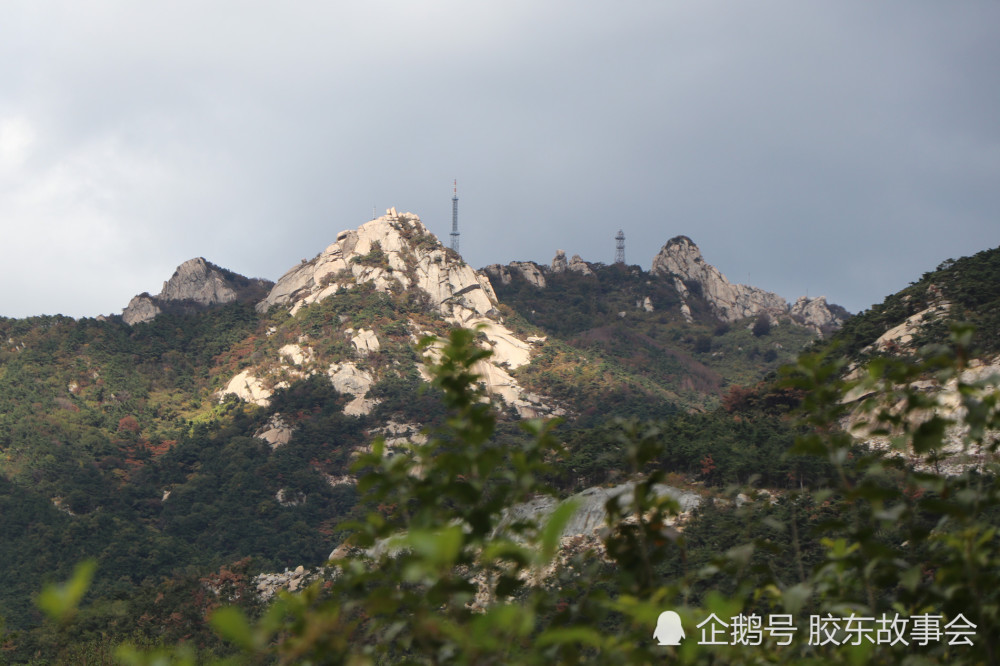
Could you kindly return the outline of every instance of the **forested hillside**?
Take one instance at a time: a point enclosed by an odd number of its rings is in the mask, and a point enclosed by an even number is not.
[[[594,264],[592,276],[569,271],[547,275],[545,288],[539,288],[516,274],[508,284],[494,279],[494,287],[501,302],[517,315],[516,320],[537,327],[562,344],[545,351],[522,374],[528,381],[541,374],[548,382],[564,380],[570,393],[577,387],[573,404],[588,405],[588,392],[593,396],[591,409],[609,405],[595,395],[595,387],[623,391],[629,386],[627,375],[658,388],[654,403],[699,409],[717,407],[720,398],[730,387],[751,385],[789,361],[817,335],[787,319],[773,323],[755,318],[729,323],[714,318],[704,300],[696,294],[689,301],[693,321],[687,321],[680,310],[680,300],[672,281],[648,273],[635,266]],[[638,395],[630,394],[612,403],[620,416],[640,415],[647,417],[666,415]],[[603,384],[600,376],[579,382],[582,364],[571,353],[583,351],[616,374]]]
[[[850,534],[826,496],[810,491],[836,485],[843,459],[812,455],[800,442],[814,436],[810,424],[794,415],[813,400],[816,387],[782,380],[777,371],[817,338],[814,331],[787,318],[763,316],[722,323],[692,286],[685,297],[686,317],[673,280],[623,265],[591,265],[591,275],[570,271],[547,275],[544,289],[515,275],[509,282],[493,281],[497,299],[475,338],[480,353],[525,354],[529,362],[488,366],[477,356],[469,367],[492,375],[465,421],[455,419],[456,387],[442,382],[443,342],[417,347],[421,335],[447,338],[456,318],[470,316],[458,296],[486,286],[455,284],[441,297],[426,292],[421,271],[441,265],[455,276],[464,266],[404,216],[388,220],[385,233],[403,233],[403,245],[370,241],[338,268],[316,278],[309,295],[261,311],[249,302],[170,310],[130,327],[118,317],[77,320],[52,316],[0,322],[0,618],[0,662],[76,663],[107,658],[118,644],[188,644],[205,657],[233,651],[209,626],[208,617],[224,602],[238,602],[252,619],[264,611],[253,576],[300,567],[315,570],[361,523],[378,533],[436,482],[404,466],[427,436],[452,448],[472,436],[494,462],[475,492],[491,503],[513,479],[540,493],[539,480],[557,497],[628,482],[664,483],[703,498],[698,507],[670,520],[677,525],[648,575],[666,584],[684,579],[690,605],[743,588],[721,570],[706,578],[690,579],[737,542],[765,543],[747,554],[745,585],[765,586],[776,577],[791,585],[824,561],[829,534]],[[970,321],[978,327],[966,355],[996,354],[1000,295],[1000,253],[994,250],[951,262],[849,322],[830,339],[813,343],[830,358],[915,355],[922,344],[948,342],[948,320]],[[47,620],[33,599],[44,584],[65,579],[87,557],[98,566],[79,620],[66,626]],[[520,468],[537,437],[524,427],[524,410],[562,413],[548,437],[557,445],[533,473]],[[574,536],[607,555],[601,576],[611,575],[650,547],[623,533],[601,541],[591,534]],[[402,495],[386,486],[375,503],[355,481],[383,465]],[[253,400],[227,392],[241,376],[258,377]],[[843,457],[865,459],[865,447],[854,441],[842,445]],[[876,344],[881,336],[921,312],[905,333]],[[369,383],[337,389],[346,368]],[[370,443],[382,435],[392,456],[381,459]],[[426,466],[458,464],[450,454],[426,460]],[[406,504],[407,483],[429,484]],[[322,256],[289,272],[321,269]],[[587,593],[571,586],[562,591],[565,599]],[[934,518],[925,511],[916,521],[929,526]],[[548,607],[546,622],[566,611]],[[600,620],[618,628],[622,617]],[[886,488],[903,477],[885,477]]]

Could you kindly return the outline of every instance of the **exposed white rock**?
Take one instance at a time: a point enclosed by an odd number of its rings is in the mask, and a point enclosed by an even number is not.
[[[699,285],[702,294],[712,308],[715,315],[722,321],[731,322],[771,310],[785,314],[788,308],[786,301],[776,294],[751,286],[731,283],[718,269],[704,261],[699,249],[690,239],[684,236],[678,236],[668,242],[653,260],[651,274],[667,276],[678,276],[681,280]],[[681,295],[685,302],[689,296],[686,286]]]
[[[341,476],[324,475],[327,482],[331,487],[356,485],[357,479],[350,475],[339,475]]]
[[[813,328],[819,332],[831,330],[839,327],[845,322],[843,318],[831,310],[824,295],[813,299],[804,296],[797,299],[795,303],[791,305],[789,312],[793,320]]]
[[[564,415],[565,410],[545,402],[537,396],[524,390],[507,371],[518,367],[521,361],[526,361],[530,346],[513,337],[528,350],[512,344],[497,344],[494,348],[494,355],[488,360],[478,361],[471,369],[477,374],[488,395],[492,397],[498,397],[515,409],[521,418],[535,418],[545,415]],[[435,362],[440,358],[441,342],[430,345],[423,351],[424,361]],[[422,378],[427,382],[433,378],[425,364],[417,367]],[[488,338],[491,342],[500,338]]]
[[[178,266],[171,278],[164,283],[160,293],[155,297],[145,294],[134,297],[123,312],[123,320],[130,325],[150,321],[163,311],[164,304],[181,303],[205,307],[233,302],[239,300],[245,302],[260,299],[272,284],[268,280],[250,279],[219,267],[199,257],[187,261]]]
[[[534,262],[527,261],[525,262],[512,262],[506,265],[494,264],[486,266],[483,270],[491,280],[499,280],[501,284],[507,285],[511,283],[515,276],[519,276],[534,286],[540,288],[546,288],[546,282],[543,268]]]
[[[556,253],[551,263],[551,271],[554,273],[561,273],[567,271],[568,264],[564,250],[560,249],[557,249]]]
[[[717,318],[725,322],[733,322],[764,313],[776,324],[782,316],[790,316],[799,323],[814,328],[818,333],[839,326],[843,320],[827,303],[825,297],[812,299],[800,298],[792,308],[780,295],[752,286],[732,283],[716,268],[705,261],[696,245],[687,236],[677,236],[666,243],[653,260],[650,273],[673,278],[674,285],[681,299],[681,311],[686,320],[692,321],[689,302],[693,297],[690,286],[696,289],[709,305]]]
[[[236,291],[219,269],[199,257],[187,261],[178,266],[171,278],[165,282],[159,296],[162,300],[189,300],[204,305],[234,302],[237,297]]]
[[[412,442],[415,443],[426,443],[427,436],[421,432],[422,428],[420,425],[412,423],[401,423],[390,420],[380,427],[374,428],[370,433],[373,437],[378,436],[383,437],[386,445],[390,447],[397,446],[402,446]]]
[[[141,294],[132,298],[123,312],[122,317],[126,324],[132,325],[145,322],[150,321],[163,311],[155,304],[154,299],[147,294]]]
[[[288,443],[294,434],[295,428],[289,425],[279,413],[274,413],[268,420],[264,426],[254,433],[254,437],[261,439],[268,443],[273,450]]]
[[[289,491],[285,488],[281,488],[276,493],[275,498],[280,505],[284,507],[298,506],[305,504],[307,500],[307,496],[303,493],[299,491]]]
[[[371,283],[377,290],[392,293],[405,289],[415,288],[425,292],[429,302],[451,325],[481,329],[494,355],[483,370],[488,387],[510,404],[524,399],[524,392],[507,372],[530,362],[532,346],[519,338],[499,321],[496,297],[488,278],[478,273],[441,245],[415,215],[390,209],[386,215],[366,223],[357,229],[340,232],[336,241],[314,259],[295,266],[285,274],[257,307],[262,311],[274,306],[287,307],[292,315],[304,306],[334,295],[359,283]],[[381,348],[374,331],[362,329],[350,338],[358,354],[365,355]],[[369,375],[364,391],[342,390],[356,397],[347,407],[348,413],[368,413],[374,403],[363,398],[373,380]],[[529,279],[545,284],[541,269],[531,262],[522,262],[515,265]],[[343,364],[328,374],[344,382],[357,380],[353,364]],[[577,269],[590,268],[581,260]],[[425,369],[421,369],[421,376],[430,378]],[[531,409],[545,409],[544,405],[537,405]]]
[[[370,413],[371,409],[377,404],[375,400],[364,398],[374,383],[373,377],[368,373],[360,369],[352,362],[345,362],[340,364],[334,363],[328,368],[328,374],[334,387],[339,393],[352,395],[353,399],[344,407],[345,414],[357,416]]]
[[[914,337],[924,324],[938,319],[950,309],[950,303],[943,301],[938,301],[927,308],[909,317],[900,324],[888,330],[876,339],[874,343],[866,347],[864,351],[884,351],[893,347],[910,347]]]
[[[596,530],[604,526],[607,518],[606,503],[613,498],[618,498],[619,503],[623,505],[631,502],[635,487],[635,482],[628,482],[611,488],[597,487],[589,488],[567,499],[580,503],[579,506],[562,531],[561,536],[580,534],[589,536]],[[542,523],[561,501],[548,497],[544,497],[513,507],[506,511],[498,529],[502,531],[505,525],[521,520],[529,519]],[[671,525],[678,518],[689,513],[700,505],[702,498],[697,494],[662,484],[656,484],[653,489],[657,496],[667,496],[675,500],[679,506],[679,515],[672,520]]]
[[[307,347],[305,348],[297,344],[292,343],[285,345],[279,349],[279,354],[296,366],[303,366],[313,361],[314,357],[314,353],[312,349]]]
[[[484,316],[494,308],[495,296],[488,280],[462,261],[451,258],[415,214],[392,214],[369,221],[357,229],[339,232],[336,241],[311,261],[295,266],[280,279],[265,299],[257,307],[262,312],[275,305],[287,305],[293,313],[304,305],[321,300],[354,283],[372,282],[379,291],[393,292],[415,286],[427,293],[433,305],[446,316],[452,315],[457,306]]]
[[[233,394],[242,400],[262,406],[267,406],[273,394],[273,390],[266,388],[262,380],[256,377],[250,369],[245,369],[233,377],[222,392],[222,399],[228,394]]]
[[[362,355],[367,355],[370,353],[379,351],[381,347],[380,343],[373,330],[362,328],[350,339],[357,352]]]
[[[943,385],[933,378],[914,382],[909,387],[931,396],[934,407],[912,415],[914,425],[935,415],[952,423],[946,427],[941,449],[936,452],[938,459],[933,465],[928,464],[923,457],[915,456],[912,451],[896,451],[896,455],[903,456],[919,470],[948,475],[958,475],[970,469],[983,469],[996,459],[992,452],[1000,438],[1000,431],[987,431],[984,435],[984,447],[967,443],[969,427],[961,424],[968,414],[962,400],[974,396],[981,400],[985,396],[995,392],[1000,384],[1000,357],[985,361],[977,359],[970,362],[970,367],[961,373],[961,382],[967,386],[960,392],[958,380],[953,378]],[[887,451],[893,448],[892,435],[871,434],[875,425],[868,423],[871,418],[858,408],[840,424],[857,438],[873,448]],[[845,402],[858,402],[872,394],[857,390],[845,396]],[[903,405],[888,405],[889,410],[894,411]]]
[[[494,352],[490,360],[492,364],[514,369],[530,363],[531,349],[531,344],[518,338],[515,334],[505,327],[488,319],[482,319],[474,322],[486,336],[488,343]]]
[[[579,255],[574,254],[567,266],[567,270],[579,273],[583,275],[595,275],[589,264],[583,260]]]
[[[336,576],[338,571],[321,568],[307,570],[301,565],[291,572],[287,568],[281,573],[262,573],[254,579],[256,592],[261,601],[266,602],[275,596],[279,590],[287,590],[291,592],[295,592],[306,587],[316,581]]]

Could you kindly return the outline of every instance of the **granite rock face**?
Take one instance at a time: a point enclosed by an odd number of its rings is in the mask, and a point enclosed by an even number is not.
[[[590,265],[581,258],[578,254],[574,254],[570,260],[566,260],[566,255],[564,250],[558,249],[555,256],[552,260],[550,270],[554,273],[561,273],[567,271],[573,271],[585,275],[593,275],[594,273]]]
[[[755,287],[732,283],[716,268],[705,261],[696,245],[687,236],[679,236],[669,240],[653,260],[651,271],[654,275],[677,276],[683,284],[682,297],[686,301],[692,287],[696,285],[710,305],[715,316],[722,321],[731,322],[758,315],[762,312],[787,313],[788,305],[781,296]]]
[[[141,294],[132,298],[127,306],[123,311],[122,317],[125,322],[130,325],[150,321],[162,312],[161,308],[156,304],[155,298],[147,294]]]
[[[335,242],[311,260],[301,262],[283,275],[256,308],[261,312],[281,307],[293,315],[309,306],[368,283],[377,291],[390,294],[421,292],[424,304],[451,325],[477,329],[483,336],[481,344],[492,351],[491,358],[479,361],[476,368],[489,394],[528,417],[563,413],[558,407],[521,387],[509,372],[528,363],[537,344],[528,343],[505,326],[497,308],[498,303],[489,279],[468,266],[456,253],[446,248],[431,234],[416,215],[389,209],[385,215],[338,234]],[[368,328],[346,328],[338,332],[352,345],[351,357],[318,359],[306,341],[283,347],[280,359],[263,359],[258,367],[245,369],[223,389],[221,399],[228,393],[258,404],[268,404],[274,389],[282,388],[287,378],[295,379],[325,372],[336,391],[351,397],[344,413],[359,416],[369,413],[378,402],[368,396],[369,390],[388,374],[399,371],[377,363],[382,344],[379,331]],[[424,364],[438,353],[431,348],[417,368],[422,377],[429,378]],[[538,267],[525,261],[520,269],[545,281]],[[412,320],[407,324],[415,341],[425,334]]]
[[[157,296],[142,294],[133,298],[123,312],[123,320],[131,325],[150,321],[163,311],[190,312],[235,301],[253,302],[262,298],[273,285],[270,281],[257,278],[250,279],[214,265],[203,258],[199,257],[183,262],[165,283]]]
[[[840,327],[849,315],[838,306],[828,304],[824,295],[813,299],[803,296],[790,306],[789,313],[793,320],[816,329],[824,333],[834,330]]]
[[[702,297],[708,304],[716,318],[724,322],[732,322],[765,314],[774,320],[785,316],[822,334],[839,327],[848,314],[841,307],[827,304],[825,297],[810,299],[803,296],[792,306],[777,294],[752,286],[732,283],[715,267],[705,261],[697,245],[687,236],[677,236],[666,243],[653,260],[650,274],[671,278],[681,299],[681,312],[690,322],[692,313],[688,302],[694,297]]]
[[[520,277],[535,287],[546,288],[545,269],[534,262],[526,261],[519,262],[515,261],[506,265],[494,264],[486,266],[483,270],[491,280],[499,280],[502,285],[510,284],[514,277]]]
[[[357,229],[339,232],[335,242],[313,259],[295,266],[279,279],[265,299],[256,308],[263,313],[273,306],[287,307],[292,315],[305,305],[322,300],[357,283],[372,283],[378,291],[397,294],[413,286],[426,293],[432,305],[444,316],[461,325],[486,316],[495,308],[496,298],[488,279],[479,274],[448,249],[444,248],[415,215],[390,209],[386,215],[366,223]]]
[[[606,504],[613,498],[617,498],[621,505],[626,506],[633,501],[636,483],[631,481],[612,487],[591,487],[569,498],[577,503],[577,508],[562,530],[561,536],[580,535],[590,535],[605,525],[607,514]],[[496,532],[502,532],[508,524],[521,520],[544,521],[560,502],[552,497],[542,497],[523,504],[513,506],[506,512]],[[654,484],[653,491],[656,496],[667,496],[677,502],[681,515],[688,514],[702,504],[702,497],[693,492],[686,491],[663,484]]]
[[[551,271],[554,273],[561,273],[567,270],[568,264],[564,250],[558,249],[551,263]]]
[[[568,263],[567,268],[570,271],[576,272],[585,275],[594,275],[594,272],[588,263],[583,260],[578,254],[574,254]]]

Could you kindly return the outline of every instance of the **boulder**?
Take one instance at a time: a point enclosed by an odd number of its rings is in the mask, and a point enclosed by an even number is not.
[[[568,264],[564,250],[558,249],[551,263],[551,271],[554,273],[561,273],[567,271]]]
[[[582,260],[580,256],[574,253],[567,266],[567,270],[579,273],[583,275],[594,275],[594,272],[588,263]]]

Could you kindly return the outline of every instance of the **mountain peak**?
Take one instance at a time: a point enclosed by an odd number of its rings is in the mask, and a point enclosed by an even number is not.
[[[356,229],[340,231],[334,242],[313,259],[294,266],[279,279],[265,299],[257,305],[257,310],[263,312],[274,306],[287,306],[293,314],[305,305],[322,300],[356,284],[370,283],[379,291],[395,294],[414,287],[427,294],[431,303],[444,317],[453,319],[456,324],[465,326],[468,321],[486,316],[495,311],[497,300],[489,281],[470,267],[453,251],[444,247],[414,213],[400,213],[390,208],[386,215],[365,223]]]
[[[483,336],[481,343],[493,351],[491,356],[476,363],[474,371],[480,375],[489,395],[499,398],[524,418],[561,413],[560,408],[545,404],[540,396],[524,389],[510,372],[529,363],[536,344],[523,339],[505,326],[499,314],[497,298],[488,279],[471,268],[453,251],[443,246],[416,215],[388,210],[386,215],[366,222],[356,229],[341,231],[333,243],[311,260],[298,263],[282,276],[264,299],[255,306],[260,313],[279,307],[294,315],[306,307],[320,307],[320,302],[337,298],[363,284],[389,296],[417,296],[413,300],[434,319],[440,317],[447,325],[474,328]],[[340,334],[351,341],[358,352],[349,359],[328,357],[322,359],[336,391],[354,395],[348,414],[366,415],[379,401],[365,397],[373,383],[398,371],[371,363],[367,356],[373,345],[379,349],[378,335],[386,336],[378,321],[369,323],[373,328],[359,331],[343,329]],[[304,378],[303,371],[281,360],[243,369],[222,392],[262,405],[270,403],[271,387],[287,386],[285,375]],[[319,359],[324,355],[305,340],[283,349],[282,356]],[[414,341],[429,332],[410,318],[404,323]],[[425,361],[440,356],[440,347],[430,347],[420,362],[418,372],[427,379]]]
[[[690,309],[687,303],[693,289],[700,292],[717,318],[725,322],[733,322],[750,317],[766,314],[771,317],[791,315],[794,320],[821,332],[836,328],[843,322],[842,309],[831,310],[824,297],[812,299],[800,298],[793,307],[779,295],[754,286],[731,283],[721,271],[705,261],[698,247],[688,236],[679,235],[668,241],[652,261],[651,274],[673,278],[677,290],[682,300],[681,310],[690,318]]]
[[[259,299],[273,283],[258,278],[250,279],[218,266],[200,256],[181,263],[169,280],[165,281],[159,294],[155,297],[146,293],[135,296],[124,310],[122,316],[125,322],[132,325],[149,321],[165,310],[170,309],[185,311],[229,303],[235,301],[249,302]]]

